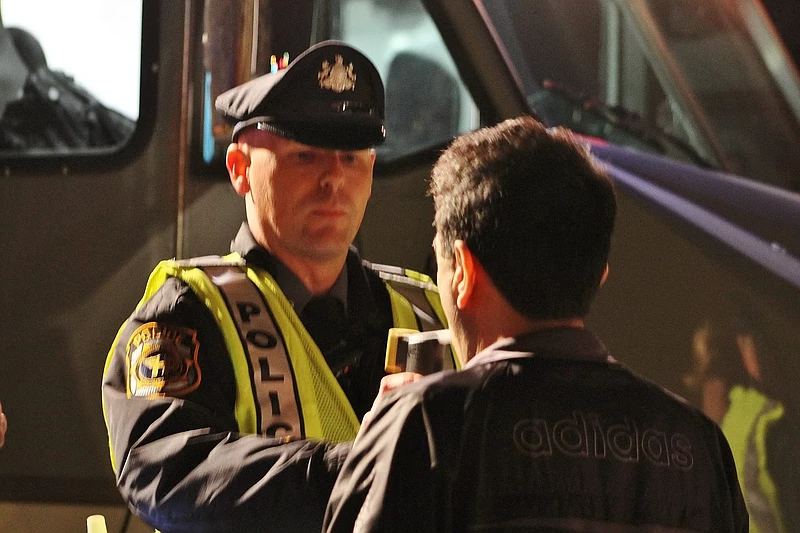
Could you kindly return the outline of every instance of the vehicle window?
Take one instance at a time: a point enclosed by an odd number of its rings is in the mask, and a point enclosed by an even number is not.
[[[800,133],[796,77],[779,79],[775,65],[790,61],[776,48],[765,56],[766,33],[760,43],[752,37],[752,28],[758,28],[757,11],[745,11],[761,2],[742,0],[479,0],[518,76],[532,109],[550,126],[562,125],[584,134],[598,159],[607,165],[617,187],[620,207],[609,266],[610,277],[602,289],[587,323],[605,339],[614,357],[693,403],[719,424],[731,445],[754,529],[778,531],[781,517],[797,514],[798,486],[791,473],[798,472],[798,454],[788,451],[796,439],[800,409],[798,349],[800,345],[798,198],[792,191],[800,191]]]
[[[384,81],[386,93],[386,114],[387,142],[378,151],[379,157],[391,159],[444,143],[457,134],[477,128],[479,120],[477,109],[463,83],[435,25],[419,0],[342,0],[341,5],[342,14],[338,37],[363,50],[376,63]]]
[[[142,0],[120,0],[113,2],[98,0],[78,0],[67,2],[54,2],[46,0],[3,0],[0,9],[0,157],[83,154],[119,149],[130,139],[139,116],[142,18]]]
[[[772,36],[753,34],[763,23],[751,1],[644,0],[632,2],[610,0],[486,0],[481,2],[521,79],[533,109],[550,125],[563,124],[585,134],[694,163],[705,164],[787,189],[800,191],[800,154],[795,148],[800,142],[800,119],[797,78],[777,70],[772,64],[790,64],[788,56],[781,57],[780,46],[767,46]]]
[[[229,142],[231,128],[214,109],[213,102],[217,95],[231,87],[275,69],[281,69],[310,45],[328,39],[342,40],[359,49],[375,63],[385,84],[387,142],[377,150],[379,160],[387,162],[447,143],[457,134],[476,128],[479,124],[479,114],[473,100],[465,87],[437,29],[420,0],[323,0],[315,2],[273,2],[262,0],[250,4],[231,0],[208,0],[204,9],[205,30],[202,40],[204,70],[198,82],[202,88],[202,101],[196,108],[204,110],[195,119],[195,136],[196,158],[213,167]],[[286,20],[293,20],[291,28],[281,22]]]

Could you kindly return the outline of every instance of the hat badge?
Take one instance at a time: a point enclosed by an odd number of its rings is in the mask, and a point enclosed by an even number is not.
[[[330,64],[326,59],[322,63],[321,70],[318,74],[320,88],[332,90],[335,92],[340,93],[346,90],[355,90],[356,75],[353,71],[353,65],[351,62],[345,67],[342,56],[337,54],[335,57],[335,64]]]

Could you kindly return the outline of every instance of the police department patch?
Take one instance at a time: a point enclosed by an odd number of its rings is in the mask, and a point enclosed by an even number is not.
[[[201,382],[201,374],[197,361],[199,346],[195,330],[151,322],[141,325],[131,336],[127,345],[127,371],[128,397],[140,397],[151,398],[167,396],[182,396],[196,389]]]

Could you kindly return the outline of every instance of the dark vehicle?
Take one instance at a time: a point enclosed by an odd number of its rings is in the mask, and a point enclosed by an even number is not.
[[[550,126],[563,125],[580,133],[617,182],[620,212],[608,278],[589,319],[616,358],[695,404],[732,432],[748,430],[732,416],[734,390],[758,382],[766,399],[781,407],[781,419],[795,425],[800,409],[800,312],[800,77],[759,0],[212,0],[169,2],[129,0],[118,5],[119,18],[107,21],[111,36],[92,36],[83,52],[66,54],[113,83],[90,96],[112,108],[109,95],[134,88],[128,109],[113,114],[135,125],[106,145],[0,149],[0,231],[2,292],[0,307],[0,398],[10,429],[0,456],[0,531],[81,531],[89,514],[105,514],[110,531],[153,531],[129,516],[114,485],[100,398],[100,382],[106,355],[119,326],[141,297],[148,274],[159,259],[224,253],[244,215],[239,197],[230,189],[222,158],[231,130],[213,110],[214,97],[230,87],[281,66],[317,41],[343,39],[363,51],[378,66],[386,86],[388,143],[379,148],[372,197],[357,243],[365,259],[432,272],[432,203],[425,193],[429,169],[443,147],[457,134],[513,116],[533,113]],[[94,3],[69,2],[57,14],[30,1],[3,0],[3,26],[20,28],[41,39],[49,70],[59,72],[78,67],[58,61],[58,49],[102,28],[79,26]],[[773,472],[799,472],[798,456],[770,457]],[[61,31],[24,27],[25,20],[58,19]],[[800,500],[799,487],[781,490],[780,499]],[[747,356],[758,353],[757,379]]]

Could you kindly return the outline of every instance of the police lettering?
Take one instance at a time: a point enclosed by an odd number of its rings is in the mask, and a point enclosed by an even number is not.
[[[251,330],[247,332],[246,337],[248,342],[260,348],[269,349],[274,348],[277,344],[277,338],[269,333],[261,330]]]
[[[271,320],[267,320],[270,314],[258,304],[247,301],[236,301],[235,306],[239,315],[241,328],[248,345],[252,363],[257,363],[254,374],[257,381],[265,386],[259,390],[258,395],[263,398],[265,391],[268,402],[261,402],[262,413],[265,419],[266,429],[262,431],[266,436],[273,437],[292,434],[293,426],[283,415],[281,406],[284,395],[292,396],[293,385],[285,380],[285,373],[271,371],[271,362],[279,365],[285,362],[285,354],[277,353],[273,350],[278,346],[279,341],[275,333],[265,330],[265,326],[272,326]]]
[[[641,431],[633,419],[626,416],[621,422],[604,426],[597,414],[574,411],[572,416],[551,422],[541,418],[524,419],[516,423],[513,432],[514,444],[519,451],[535,458],[557,455],[576,458],[612,458],[621,462],[638,463],[644,459],[652,465],[688,471],[694,466],[690,440],[680,433],[668,434],[655,428],[649,428]]]
[[[155,323],[144,324],[151,327],[144,327],[137,331],[133,338],[129,341],[129,345],[134,346],[138,346],[145,342],[157,339],[168,340],[173,340],[176,345],[180,345],[184,343],[184,333],[174,328],[158,328]]]
[[[256,316],[260,314],[260,310],[259,305],[248,302],[237,302],[236,306],[240,316],[241,321],[244,323],[250,323],[250,316]]]
[[[279,422],[270,425],[264,432],[264,435],[271,438],[283,436],[291,434],[293,428],[289,425],[284,423]],[[279,430],[280,431],[284,432],[280,435],[278,434]]]
[[[226,302],[230,305],[230,316],[239,332],[245,357],[249,366],[249,376],[245,376],[244,372],[237,373],[237,381],[249,378],[256,401],[256,431],[264,435],[286,439],[303,438],[303,423],[291,360],[282,333],[277,326],[276,318],[270,305],[272,290],[268,279],[249,269],[244,269],[238,264],[225,265],[213,265],[203,268],[208,277],[219,289]],[[285,316],[285,310],[279,305],[274,308],[279,318]],[[260,280],[251,279],[250,274],[257,275]],[[280,298],[275,294],[278,303]],[[262,291],[261,283],[265,283]]]
[[[260,358],[258,360],[261,373],[261,381],[284,381],[284,374],[277,374],[275,375],[271,374],[268,358]]]

